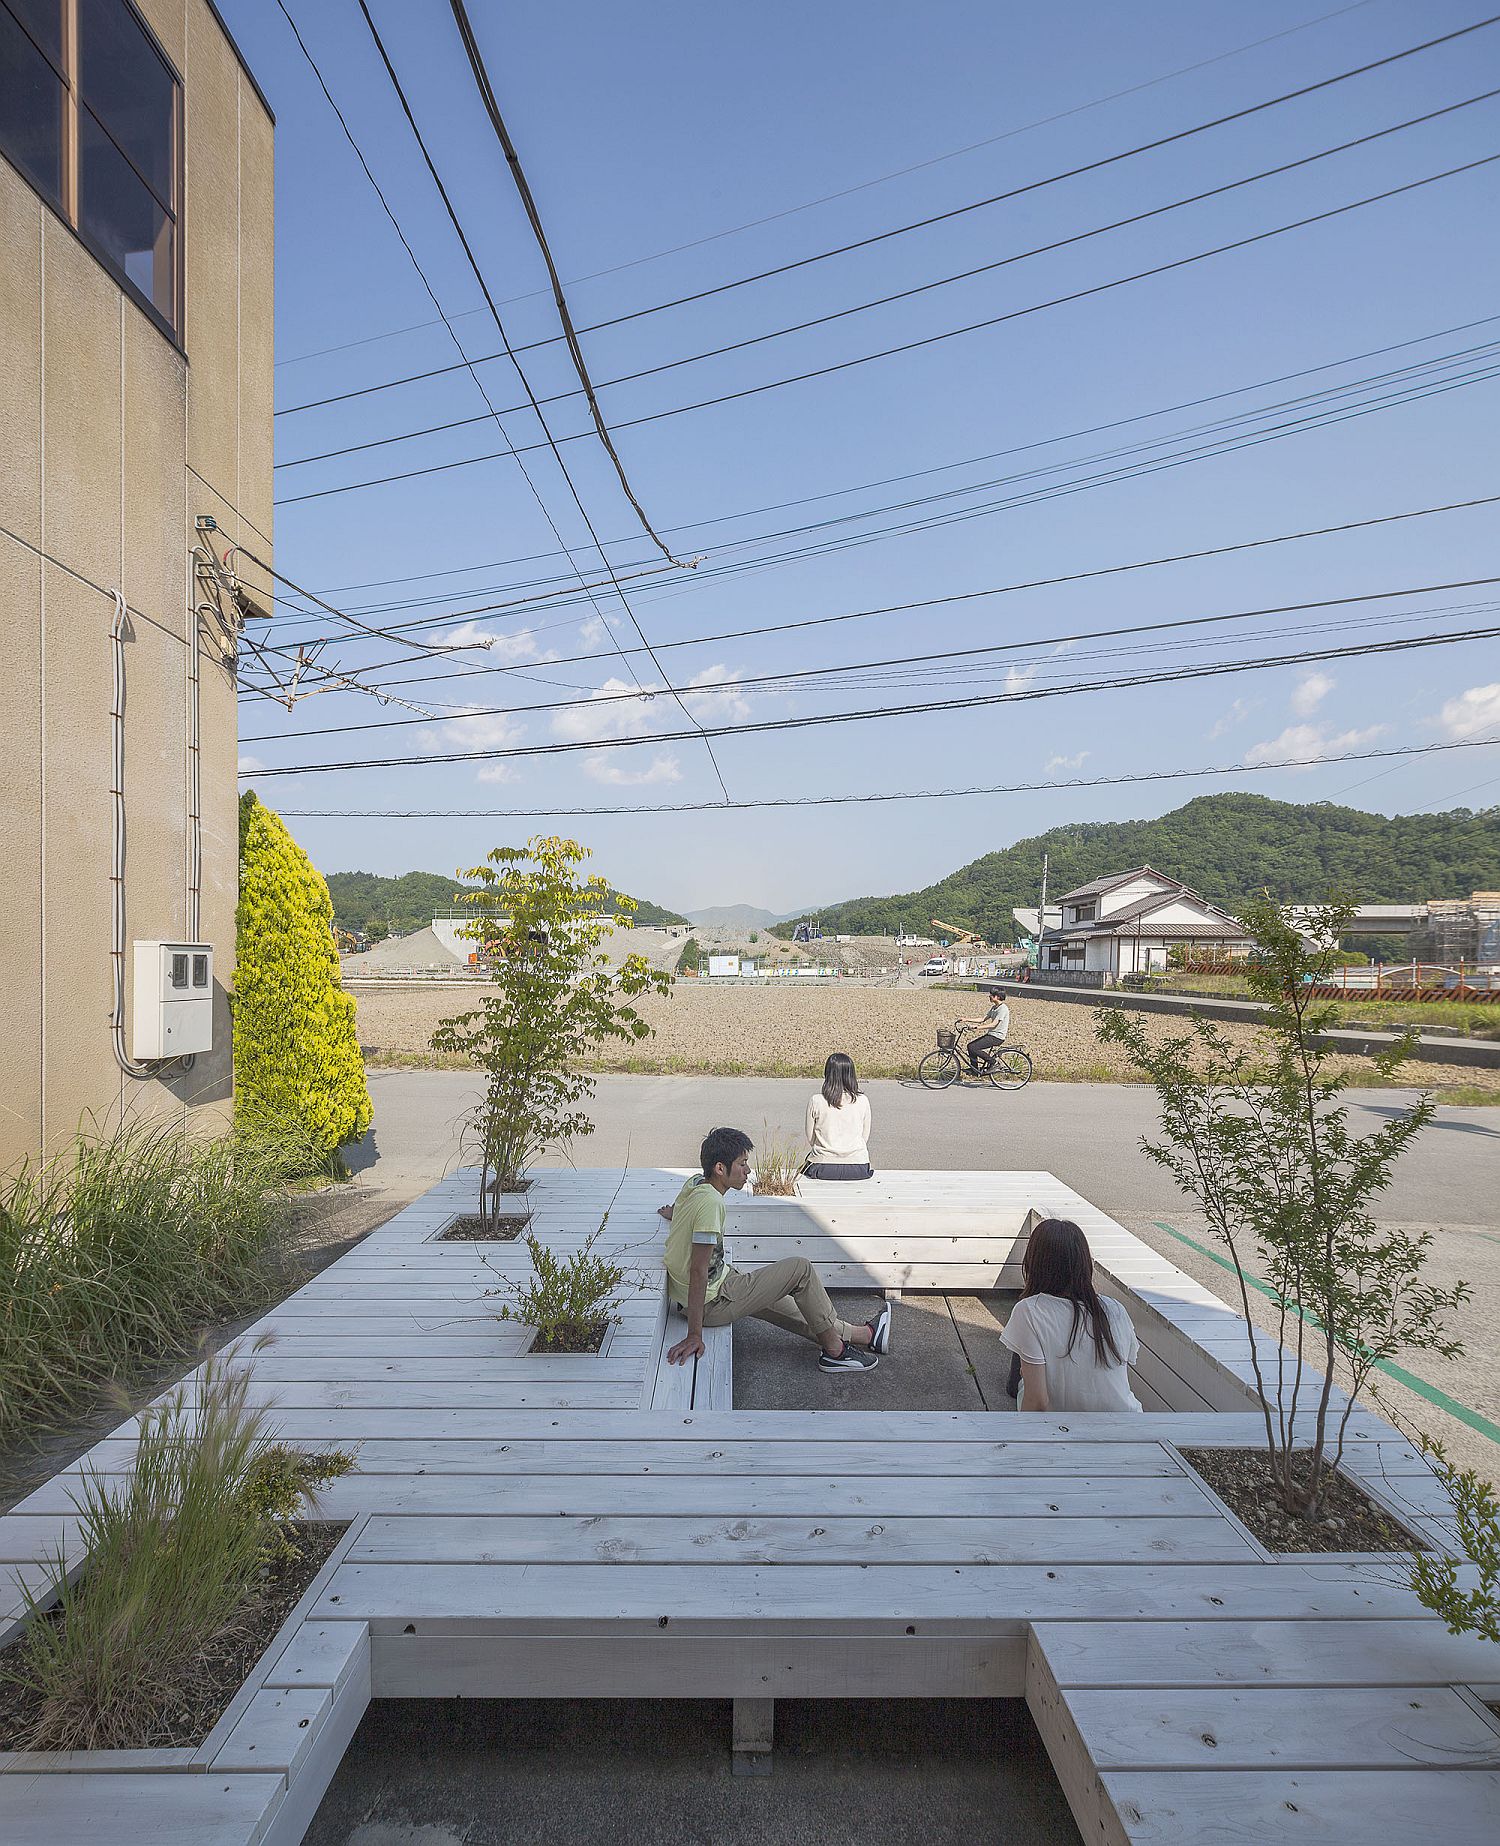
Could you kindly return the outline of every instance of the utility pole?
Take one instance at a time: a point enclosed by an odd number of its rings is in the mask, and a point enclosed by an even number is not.
[[[1049,854],[1044,849],[1041,883],[1041,896],[1038,923],[1037,954],[1036,966],[1039,970],[1042,966],[1042,942],[1046,927],[1045,916],[1049,861]]]

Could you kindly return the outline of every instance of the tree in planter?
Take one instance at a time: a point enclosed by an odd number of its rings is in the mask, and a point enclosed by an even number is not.
[[[532,1232],[525,1237],[533,1268],[531,1277],[518,1283],[503,1278],[499,1287],[485,1293],[509,1295],[498,1311],[499,1319],[518,1322],[535,1330],[534,1352],[585,1353],[598,1351],[613,1317],[613,1307],[628,1274],[622,1266],[593,1252],[609,1220],[607,1210],[599,1226],[571,1256],[560,1256],[544,1246]]]
[[[1097,1027],[1101,1041],[1121,1046],[1158,1091],[1164,1140],[1142,1147],[1197,1203],[1234,1264],[1263,1414],[1271,1475],[1285,1511],[1297,1518],[1320,1518],[1330,1472],[1341,1460],[1349,1415],[1377,1363],[1398,1352],[1427,1351],[1451,1359],[1463,1349],[1444,1333],[1444,1316],[1469,1296],[1465,1283],[1441,1290],[1420,1279],[1432,1237],[1376,1225],[1368,1205],[1389,1184],[1395,1161],[1432,1118],[1435,1104],[1427,1096],[1368,1136],[1356,1136],[1340,1099],[1350,1079],[1328,1073],[1324,1034],[1336,1021],[1336,1007],[1313,998],[1312,985],[1325,976],[1355,904],[1339,898],[1313,911],[1299,931],[1268,896],[1248,905],[1242,920],[1258,948],[1245,973],[1264,1010],[1264,1031],[1253,1049],[1235,1049],[1217,1025],[1195,1014],[1187,1030],[1153,1042],[1139,1020],[1106,1008]],[[1271,1377],[1251,1313],[1246,1259],[1254,1247],[1279,1306]],[[1391,1077],[1410,1050],[1410,1034],[1372,1060],[1382,1076]],[[1351,1385],[1343,1411],[1331,1413],[1335,1363],[1342,1362]],[[1310,1426],[1304,1461],[1294,1459]]]
[[[248,791],[240,801],[240,878],[236,933],[233,1051],[236,1125],[274,1131],[287,1128],[308,1139],[325,1157],[362,1136],[373,1118],[355,1023],[354,1000],[342,991],[327,884],[277,816]]]
[[[628,898],[613,899],[605,880],[575,874],[588,850],[570,839],[536,835],[522,848],[496,848],[485,863],[459,875],[479,886],[458,899],[475,913],[464,932],[482,944],[492,964],[493,990],[477,1008],[442,1022],[431,1039],[432,1049],[462,1054],[486,1075],[484,1095],[464,1121],[466,1134],[481,1156],[480,1218],[484,1232],[493,1235],[500,1193],[516,1188],[528,1165],[545,1147],[593,1133],[593,1122],[577,1105],[593,1093],[594,1080],[581,1068],[606,1039],[645,1039],[652,1029],[630,1002],[648,992],[670,992],[670,975],[656,971],[638,954],[613,967],[599,946],[613,924],[627,928],[634,905]]]

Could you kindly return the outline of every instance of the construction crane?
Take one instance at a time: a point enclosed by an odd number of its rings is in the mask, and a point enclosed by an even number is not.
[[[930,919],[930,926],[946,933],[954,939],[952,946],[958,947],[971,946],[977,948],[983,948],[988,946],[982,936],[975,932],[959,928],[934,917]]]

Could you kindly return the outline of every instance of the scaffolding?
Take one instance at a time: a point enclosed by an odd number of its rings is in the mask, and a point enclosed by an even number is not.
[[[1420,932],[1421,958],[1453,967],[1461,965],[1482,966],[1500,963],[1500,891],[1477,891],[1466,899],[1428,900],[1426,927]]]

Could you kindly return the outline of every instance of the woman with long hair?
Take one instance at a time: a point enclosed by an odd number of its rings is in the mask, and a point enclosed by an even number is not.
[[[804,1171],[808,1178],[839,1181],[869,1179],[872,1175],[868,1149],[871,1116],[868,1097],[860,1091],[854,1063],[846,1053],[834,1052],[826,1060],[822,1088],[808,1101],[806,1129],[810,1152]]]
[[[1019,1360],[1021,1373],[1020,1409],[1031,1411],[1140,1411],[1142,1407],[1130,1389],[1127,1368],[1137,1357],[1138,1341],[1128,1314],[1118,1301],[1098,1295],[1093,1282],[1093,1259],[1083,1230],[1073,1221],[1048,1218],[1032,1229],[1023,1260],[1023,1293],[1002,1331],[1002,1341]]]

